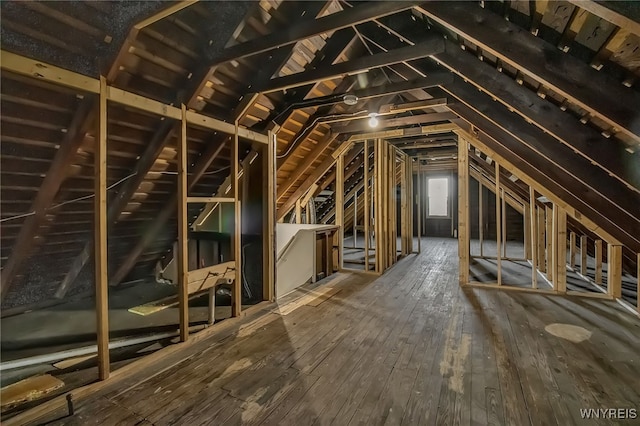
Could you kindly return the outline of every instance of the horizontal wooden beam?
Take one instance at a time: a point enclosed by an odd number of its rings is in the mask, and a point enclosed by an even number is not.
[[[379,123],[376,127],[377,130],[382,129],[420,124],[428,124],[457,118],[457,116],[450,112],[442,112],[440,113],[436,113],[422,114],[396,118],[388,119],[380,119]],[[354,119],[355,123],[339,126],[333,126],[332,130],[337,133],[345,133],[362,132],[371,129],[367,122],[361,121],[364,119],[368,119],[368,117],[359,117],[358,119]]]
[[[148,26],[169,16],[182,10],[185,8],[197,3],[198,0],[182,0],[173,4],[166,8],[143,20],[134,25],[134,29],[139,30]]]
[[[485,51],[523,72],[592,114],[601,118],[611,126],[640,142],[640,127],[637,123],[637,105],[640,105],[640,94],[632,88],[627,88],[607,75],[592,68],[581,60],[565,53],[526,30],[504,19],[497,14],[473,4],[462,2],[427,2],[415,8],[432,20],[472,42]]]
[[[286,28],[281,31],[229,47],[223,51],[212,65],[215,66],[229,61],[236,60],[293,44],[299,41],[321,34],[335,31],[377,18],[399,12],[410,8],[421,2],[417,1],[403,1],[401,2],[374,2],[352,8],[323,17],[319,18],[312,22],[297,23]]]
[[[402,62],[423,58],[444,51],[444,41],[442,37],[433,35],[423,42],[414,46],[410,46],[390,51],[362,57],[339,63],[326,67],[315,69],[273,79],[261,86],[256,86],[255,91],[265,93],[283,90],[331,79],[346,75],[357,74],[368,70]]]
[[[64,86],[82,92],[99,94],[99,80],[91,77],[63,69],[59,67],[34,60],[2,50],[0,54],[0,65],[4,70],[21,75],[27,76],[56,85]],[[170,105],[133,93],[111,86],[107,86],[107,100],[176,120],[181,120],[182,113],[180,108]],[[229,134],[234,134],[235,128],[233,124],[188,110],[187,115],[187,122],[193,125]],[[241,138],[265,144],[269,143],[266,135],[241,127],[238,130]]]
[[[233,203],[235,202],[234,198],[226,197],[187,197],[186,201],[188,202],[186,203]]]
[[[348,141],[352,142],[366,140],[370,140],[379,138],[384,139],[394,139],[407,137],[452,132],[458,128],[457,124],[449,123],[444,124],[439,124],[427,126],[423,126],[419,128],[400,129],[366,133],[349,136]]]

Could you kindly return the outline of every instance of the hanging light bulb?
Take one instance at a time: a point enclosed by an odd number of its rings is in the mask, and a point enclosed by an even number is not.
[[[379,122],[379,121],[377,118],[378,113],[370,113],[369,116],[370,118],[368,123],[371,128],[374,128],[378,126]]]

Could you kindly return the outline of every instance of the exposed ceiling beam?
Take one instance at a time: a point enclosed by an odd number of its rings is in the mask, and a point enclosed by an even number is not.
[[[640,195],[598,167],[593,166],[590,161],[578,155],[571,149],[565,145],[560,143],[552,136],[520,119],[514,119],[514,114],[502,105],[494,102],[489,96],[478,91],[471,85],[459,79],[443,89],[494,123],[550,162],[555,171],[562,171],[580,182],[569,184],[570,180],[566,180],[569,189],[579,194],[586,189],[585,198],[593,195],[593,204],[603,207],[608,206],[607,211],[628,229],[637,229],[637,234],[640,241]],[[560,173],[559,179],[565,179]]]
[[[335,78],[350,74],[355,74],[367,71],[371,69],[401,62],[413,60],[444,52],[444,41],[441,36],[434,35],[427,40],[414,46],[410,46],[387,52],[362,57],[345,62],[338,63],[324,68],[315,69],[273,79],[261,86],[254,88],[258,92],[271,92],[283,90],[303,85]]]
[[[0,64],[3,69],[21,75],[25,75],[37,80],[73,89],[82,92],[99,94],[99,80],[94,78],[70,71],[48,64],[2,50],[0,54]],[[153,114],[177,120],[181,120],[182,114],[181,109],[175,106],[166,104],[113,86],[107,86],[107,97],[109,101],[124,105]],[[233,124],[208,116],[191,111],[187,111],[187,121],[196,126],[229,134],[235,134],[235,128]],[[268,142],[266,135],[248,129],[241,126],[238,130],[240,137],[265,144]]]
[[[328,155],[322,162],[321,164],[314,168],[313,172],[305,180],[294,192],[280,208],[277,209],[276,220],[280,220],[294,207],[296,200],[303,196],[311,186],[317,182],[335,163],[336,159],[333,155]],[[343,142],[338,149],[335,150],[334,153],[345,147],[347,147],[351,144],[347,142]]]
[[[400,94],[410,90],[422,89],[449,84],[452,80],[452,74],[448,72],[442,71],[431,73],[426,77],[395,83],[386,83],[367,88],[361,89],[314,98],[304,102],[305,103],[297,108],[304,108],[325,105],[329,105],[342,103],[345,95],[355,95],[360,101],[395,94]]]
[[[631,32],[639,36],[640,36],[640,22],[629,17],[628,17],[610,7],[612,6],[625,7],[627,2],[608,2],[608,4],[603,4],[603,2],[590,0],[567,0],[571,3],[599,17]],[[632,4],[635,2],[629,2]]]
[[[505,105],[512,108],[527,120],[533,122],[587,159],[596,163],[625,182],[640,191],[640,153],[629,153],[622,142],[614,138],[606,138],[591,127],[583,125],[576,119],[554,107],[534,93],[518,84],[511,78],[499,72],[490,65],[478,60],[472,55],[458,48],[452,43],[447,43],[447,53],[437,54],[434,59],[457,74],[473,83],[477,87]]]
[[[441,113],[435,113],[423,114],[387,119],[380,119],[376,130],[413,125],[430,124],[457,118],[457,116],[450,112],[443,112]],[[347,125],[339,126],[333,126],[332,131],[339,133],[345,133],[364,132],[371,129],[367,122],[361,120],[369,117],[358,117],[355,123],[351,123]]]
[[[315,145],[312,151],[305,155],[304,159],[288,177],[285,182],[277,186],[277,200],[280,200],[286,193],[298,180],[317,160],[324,151],[336,140],[337,134],[329,132],[322,141]]]
[[[293,44],[297,42],[317,35],[342,29],[383,16],[406,10],[420,3],[419,1],[404,1],[400,2],[372,2],[316,19],[312,22],[302,22],[293,25],[281,31],[274,33],[230,47],[224,50],[213,65],[215,66],[228,61],[236,60]]]
[[[607,75],[592,68],[579,59],[565,53],[527,31],[491,12],[473,4],[458,2],[429,2],[415,8],[430,19],[455,32],[501,60],[529,75],[544,85],[592,114],[601,118],[618,131],[622,131],[640,143],[640,125],[636,106],[640,104],[640,94],[633,89],[624,86]]]

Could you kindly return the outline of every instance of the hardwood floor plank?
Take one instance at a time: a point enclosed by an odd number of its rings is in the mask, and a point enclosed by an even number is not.
[[[280,316],[274,303],[219,335],[211,335],[136,372],[118,384],[76,401],[76,416],[56,419],[52,424],[308,425],[560,425],[581,424],[580,408],[635,408],[640,397],[637,379],[640,375],[640,321],[611,301],[459,287],[458,282],[457,243],[454,239],[423,239],[422,254],[408,256],[381,276],[354,273],[332,285],[332,296],[316,306],[295,303],[296,298],[317,290],[318,285],[310,285],[282,299],[283,306],[297,306]],[[554,330],[584,328],[582,341]]]

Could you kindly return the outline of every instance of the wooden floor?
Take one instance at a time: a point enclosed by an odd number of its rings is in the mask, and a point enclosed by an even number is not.
[[[500,424],[511,425],[581,425],[580,408],[640,408],[640,320],[624,311],[615,302],[480,289],[461,289],[457,282],[457,242],[450,239],[423,240],[421,255],[407,257],[378,280],[359,273],[335,285],[342,290],[317,306],[304,305],[284,315],[271,312],[224,338],[215,335],[184,350],[189,358],[178,364],[173,356],[87,399],[76,402],[76,414],[52,424],[132,424],[229,425],[252,424],[277,425],[400,425]],[[545,331],[550,327],[567,335],[562,338]],[[570,329],[566,325],[580,326],[586,330]],[[587,424],[611,424],[593,420]]]

